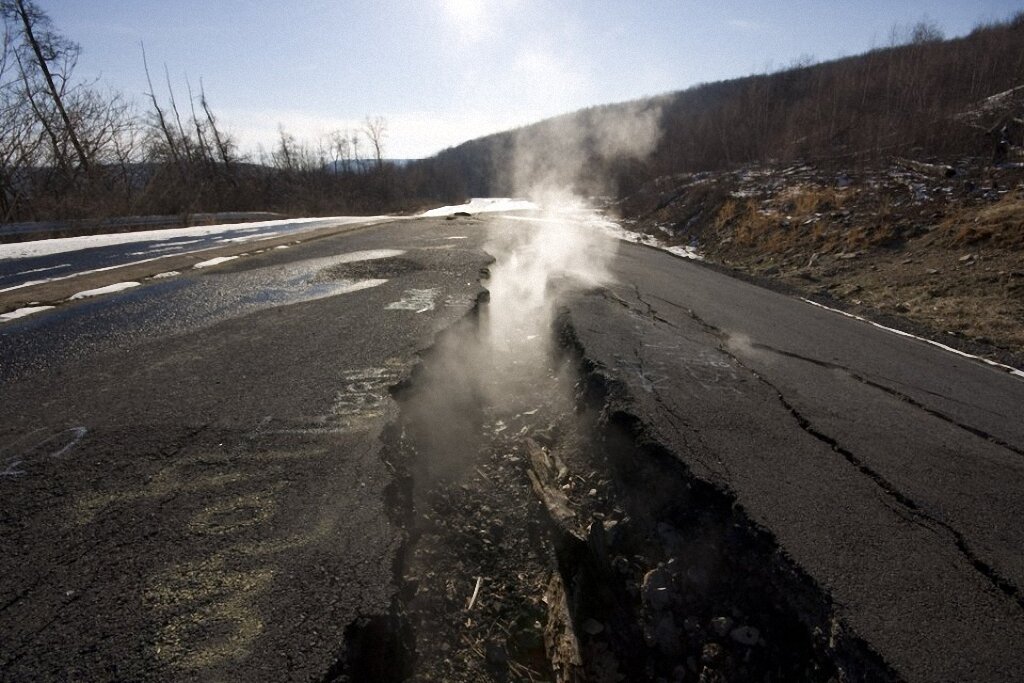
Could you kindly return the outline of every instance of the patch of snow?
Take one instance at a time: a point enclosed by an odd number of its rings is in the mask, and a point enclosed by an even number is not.
[[[35,280],[31,280],[11,287],[0,289],[0,293],[14,290],[38,284],[41,284],[66,278],[62,277],[58,277],[56,278],[50,278]]]
[[[251,232],[271,227],[296,228],[303,226],[309,229],[344,224],[354,224],[396,219],[390,216],[375,216],[363,217],[339,216],[273,220],[248,223],[240,223],[120,233],[49,239],[0,245],[0,259],[24,258],[76,251],[83,249],[140,242],[165,241],[186,237],[202,237],[229,232]]]
[[[340,255],[338,258],[331,260],[335,263],[347,263],[396,257],[405,253],[405,250],[393,249],[379,249],[377,250],[364,250]]]
[[[672,246],[670,247],[660,247],[668,252],[681,257],[699,261],[703,261],[704,257],[693,247],[687,246]]]
[[[170,271],[159,273],[152,276],[152,279],[161,279],[173,277],[180,275],[181,273],[178,271]]]
[[[429,288],[427,289],[410,289],[405,291],[401,300],[388,304],[385,308],[389,310],[410,310],[421,314],[435,309],[435,300],[439,293],[438,288]]]
[[[352,281],[349,285],[344,285],[337,289],[333,289],[331,293],[340,294],[344,294],[363,290],[379,286],[389,281],[386,279],[367,279],[369,280]]]
[[[75,300],[103,295],[117,292],[132,288],[140,285],[140,282],[128,281],[114,284],[90,290],[79,292],[71,296],[68,300]]]
[[[252,242],[255,240],[271,240],[276,237],[278,237],[281,232],[277,230],[273,230],[269,232],[261,232],[258,234],[243,234],[243,236],[236,238],[229,238],[225,240],[221,240],[218,242]]]
[[[23,317],[54,308],[54,306],[43,305],[39,306],[31,306],[23,307],[7,313],[0,314],[0,322],[5,322]]]
[[[167,255],[154,257],[126,263],[73,273],[72,274],[39,280],[30,281],[6,288],[0,289],[0,293],[11,291],[34,285],[71,279],[85,275],[108,271],[129,266],[155,261],[176,254],[169,254]]]
[[[43,272],[71,266],[73,264],[67,263],[65,264],[61,264],[54,266],[39,268],[28,270],[16,273],[15,276],[19,276]]]
[[[449,240],[459,240],[466,239],[469,237],[465,236],[450,236],[446,238]]]
[[[140,251],[130,252],[130,255],[136,256],[151,255],[167,252],[180,251],[182,247],[203,242],[203,240],[186,240],[182,241],[176,241],[166,244],[159,242]]]
[[[220,257],[217,257],[197,263],[192,267],[196,269],[202,269],[218,265],[225,262],[233,260],[238,258],[238,256],[224,256]]]
[[[705,259],[696,248],[687,246],[666,246],[662,241],[655,237],[623,228],[620,224],[603,217],[592,211],[571,211],[565,213],[565,218],[537,217],[529,217],[509,215],[501,215],[501,219],[525,221],[539,223],[562,224],[572,222],[599,230],[614,239],[655,247],[684,258],[701,261]]]
[[[463,212],[471,214],[510,211],[535,211],[541,209],[538,205],[531,201],[525,199],[507,198],[473,198],[468,203],[461,205],[440,207],[424,212],[421,217],[440,217],[452,215],[458,212]]]
[[[829,307],[805,298],[800,299],[813,306],[840,314],[840,315],[867,323],[877,328],[905,337],[921,341],[961,357],[979,361],[1004,371],[1016,377],[1024,379],[1024,371],[1017,368],[982,357],[964,352],[936,341],[915,335],[898,329],[882,325],[860,316],[837,309]]]

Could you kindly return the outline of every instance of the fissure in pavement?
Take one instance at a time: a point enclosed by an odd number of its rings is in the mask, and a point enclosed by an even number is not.
[[[751,523],[728,494],[692,477],[677,457],[650,439],[644,425],[628,412],[626,390],[582,356],[567,315],[549,324],[541,350],[530,362],[514,362],[493,346],[490,306],[481,300],[468,317],[440,337],[407,382],[393,389],[401,417],[387,430],[385,456],[396,477],[391,493],[392,522],[403,529],[405,541],[395,572],[399,590],[389,615],[370,615],[349,627],[344,655],[324,680],[564,681],[647,680],[895,680],[895,676],[866,645],[845,631],[826,596],[779,552],[771,536]]]

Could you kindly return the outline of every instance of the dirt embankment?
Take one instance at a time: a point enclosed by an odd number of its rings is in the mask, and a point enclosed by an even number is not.
[[[750,167],[726,173],[689,174],[661,178],[618,206],[629,226],[671,243],[695,246],[709,261],[870,318],[894,322],[906,329],[1001,360],[1019,363],[1024,356],[1024,163],[993,167],[978,159],[956,160],[952,163],[924,163],[895,158],[884,167],[854,171],[826,170],[809,164],[787,167]]]

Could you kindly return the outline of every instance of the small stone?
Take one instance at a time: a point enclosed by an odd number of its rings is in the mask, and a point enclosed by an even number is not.
[[[689,581],[699,586],[703,586],[707,584],[709,578],[708,573],[705,569],[696,567],[691,567],[686,570],[686,576]]]
[[[665,655],[678,655],[681,642],[681,634],[673,619],[671,614],[667,614],[661,618],[651,631],[649,635],[649,641],[656,645]]]
[[[702,660],[704,664],[712,665],[719,661],[722,657],[724,653],[723,647],[716,643],[706,643],[702,650]]]
[[[926,270],[927,273],[933,275],[939,274],[941,272],[937,269],[933,268],[930,268]]]
[[[508,656],[503,646],[495,642],[489,642],[486,646],[486,658],[489,663],[496,665],[502,665],[506,664],[508,660]]]
[[[959,258],[959,262],[964,263],[974,260],[975,256],[972,254],[968,254]]]
[[[750,646],[756,645],[760,637],[758,629],[750,626],[741,626],[732,630],[730,635],[733,640],[743,645]]]
[[[594,636],[602,633],[605,629],[604,625],[593,618],[585,620],[582,626],[583,631],[589,635]]]
[[[729,633],[733,626],[733,620],[725,616],[713,618],[710,623],[712,631],[716,633],[718,636],[723,637]]]
[[[671,603],[671,593],[669,589],[671,578],[668,572],[662,568],[650,570],[644,577],[642,592],[644,601],[649,607],[655,610],[659,610],[666,609]]]

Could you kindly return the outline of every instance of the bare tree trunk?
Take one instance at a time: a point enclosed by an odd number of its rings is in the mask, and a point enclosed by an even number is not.
[[[192,117],[191,121],[195,130],[197,137],[197,142],[202,162],[209,167],[215,163],[215,158],[209,145],[201,122],[197,116],[195,106],[195,100],[189,80],[186,75],[186,84]]]
[[[374,149],[374,157],[378,173],[382,169],[383,157],[383,146],[386,135],[387,123],[383,117],[371,117],[367,116],[364,125],[364,131],[367,137]]]
[[[165,77],[170,98],[171,107],[174,114],[184,154],[190,165],[194,162],[191,148],[188,137],[185,132],[176,103],[176,99],[174,94],[169,75],[169,71],[165,63]]]
[[[149,70],[144,45],[140,44],[143,58],[144,68],[149,88],[148,94],[155,112],[157,119],[158,125],[165,138],[168,148],[168,152],[171,156],[173,161],[180,167],[181,162],[172,133],[167,124],[165,115],[159,104],[154,92]]]
[[[81,167],[87,171],[91,165],[63,103],[62,98],[55,85],[53,78],[43,54],[40,45],[33,32],[32,20],[27,11],[23,0],[15,0],[18,13],[22,21],[24,32],[36,57],[37,62],[46,82],[50,95],[62,118],[71,142],[77,153]]]
[[[25,93],[33,113],[42,126],[51,143],[55,160],[64,172],[68,172],[68,160],[63,152],[58,135],[52,126],[49,117],[40,108],[35,98],[34,89],[20,56],[16,54],[22,80],[25,87]]]
[[[230,169],[230,147],[227,140],[222,137],[217,127],[216,121],[208,104],[202,80],[200,80],[200,98],[201,106],[205,113],[217,148],[226,171]]]

